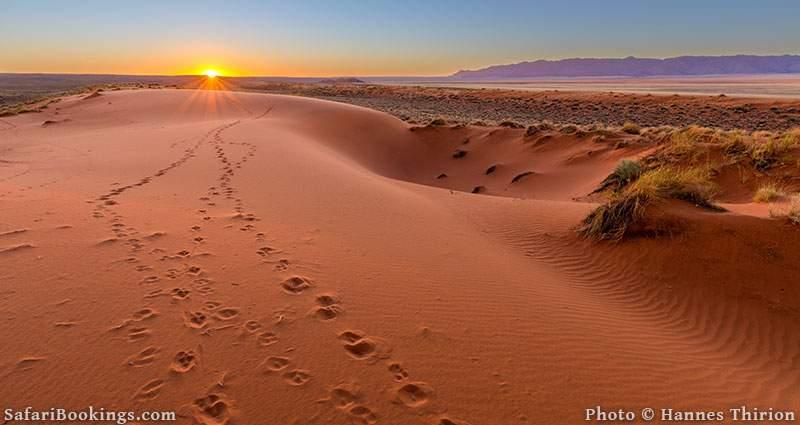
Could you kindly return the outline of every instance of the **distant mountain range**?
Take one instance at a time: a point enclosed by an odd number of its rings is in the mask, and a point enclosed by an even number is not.
[[[543,77],[596,77],[625,76],[630,77],[667,76],[714,75],[737,74],[777,74],[800,73],[800,56],[796,55],[768,56],[737,55],[733,56],[687,56],[659,59],[628,57],[624,58],[576,58],[550,61],[546,60],[529,61],[505,65],[498,65],[476,70],[463,70],[453,74],[450,78],[467,80],[480,79],[519,79]]]

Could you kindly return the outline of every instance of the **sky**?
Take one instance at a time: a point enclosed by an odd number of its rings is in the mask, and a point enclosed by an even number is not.
[[[683,55],[771,54],[800,54],[800,0],[581,0],[529,1],[413,0],[391,1],[377,0],[193,1],[3,0],[0,6],[0,72],[97,73],[174,75],[195,74],[214,68],[224,75],[283,76],[401,76],[448,75],[459,70],[530,60],[578,57],[667,57]]]

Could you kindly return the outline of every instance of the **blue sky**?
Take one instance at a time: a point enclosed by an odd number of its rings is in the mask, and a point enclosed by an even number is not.
[[[774,0],[748,1],[734,0],[612,1],[563,0],[559,1],[350,1],[140,1],[136,2],[3,0],[0,15],[0,72],[49,72],[186,73],[213,66],[229,73],[259,75],[443,75],[463,69],[542,58],[591,57],[665,57],[685,54],[712,55],[743,53],[766,54],[800,53],[800,1]]]

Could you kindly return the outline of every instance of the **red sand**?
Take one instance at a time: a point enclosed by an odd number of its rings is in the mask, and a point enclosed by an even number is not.
[[[285,96],[179,90],[114,91],[91,99],[70,98],[44,113],[5,118],[0,124],[0,336],[0,397],[7,408],[98,407],[121,410],[178,410],[181,423],[223,424],[529,424],[582,422],[585,408],[725,410],[745,404],[757,408],[799,409],[800,341],[798,334],[798,231],[779,221],[677,206],[671,210],[685,228],[673,238],[636,240],[615,246],[579,241],[572,230],[594,205],[571,200],[589,193],[623,155],[639,155],[635,149],[621,151],[563,137],[533,146],[517,129],[415,129],[389,115],[348,105]],[[470,152],[461,159],[451,157],[462,145]],[[525,171],[535,172],[512,183],[511,179]],[[487,194],[465,193],[483,185]]]

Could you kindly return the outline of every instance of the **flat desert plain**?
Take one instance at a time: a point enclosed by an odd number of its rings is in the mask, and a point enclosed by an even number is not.
[[[688,205],[674,206],[685,228],[672,237],[634,239],[617,244],[589,242],[573,230],[599,204],[584,198],[625,158],[645,154],[647,146],[606,143],[560,133],[541,143],[527,143],[524,129],[468,126],[415,127],[383,112],[323,100],[256,93],[167,89],[104,92],[98,95],[69,97],[41,112],[2,118],[0,129],[0,394],[6,407],[177,411],[179,424],[581,424],[586,408],[721,410],[741,406],[800,410],[800,354],[797,227],[770,218],[747,199],[730,195],[731,212],[710,212]]]

